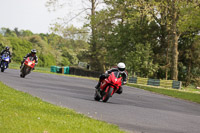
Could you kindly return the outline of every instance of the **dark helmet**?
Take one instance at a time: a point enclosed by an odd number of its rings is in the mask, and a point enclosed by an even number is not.
[[[4,49],[7,51],[9,51],[10,48],[8,46]]]
[[[122,62],[120,62],[120,64],[119,62],[117,66],[119,71],[124,71],[125,69],[125,64]]]
[[[32,52],[30,53],[35,55],[37,51],[34,49],[33,49],[30,51]]]

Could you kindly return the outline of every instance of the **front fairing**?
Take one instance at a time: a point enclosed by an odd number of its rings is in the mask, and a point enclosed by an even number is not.
[[[108,86],[108,85],[110,82],[107,78],[102,81],[100,86],[101,90],[104,90],[105,87]]]
[[[10,58],[8,54],[3,54],[2,56],[2,60],[6,62],[9,62]]]
[[[35,64],[35,61],[30,58],[28,58],[26,59],[24,64],[27,66],[32,67],[30,68],[34,68]]]
[[[108,86],[112,86],[110,87],[114,88],[117,92],[117,88],[118,90],[120,85],[121,87],[122,81],[122,77],[119,77],[119,72],[112,72],[109,76],[108,78],[104,79],[101,83],[100,87],[102,91],[106,89],[105,88]]]
[[[120,73],[116,71],[117,72],[112,72],[108,78],[108,79],[111,83],[113,85],[118,88],[120,85],[121,87],[122,81],[122,77],[118,77],[120,76]]]

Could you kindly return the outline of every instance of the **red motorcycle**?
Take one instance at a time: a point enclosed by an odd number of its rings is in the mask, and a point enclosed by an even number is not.
[[[34,67],[35,65],[35,61],[33,57],[28,57],[23,64],[20,71],[20,77],[24,78],[27,74],[29,74]]]
[[[120,74],[117,70],[116,72],[112,72],[108,77],[109,78],[106,78],[102,81],[100,86],[100,90],[95,89],[97,90],[95,90],[95,94],[94,98],[96,101],[100,101],[102,99],[103,102],[107,102],[110,97],[112,97],[113,94],[119,90],[119,88],[122,84],[122,77],[120,77]]]

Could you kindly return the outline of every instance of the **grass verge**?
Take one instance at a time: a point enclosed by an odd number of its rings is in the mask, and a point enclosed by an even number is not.
[[[165,88],[161,88],[149,86],[140,85],[136,84],[128,84],[128,86],[130,86],[142,89],[153,92],[169,96],[181,99],[190,101],[198,103],[200,103],[200,93],[191,92],[183,90],[169,89]]]
[[[50,70],[50,68],[38,67],[36,66],[34,71],[37,72],[47,73],[51,73]],[[10,65],[9,63],[9,68],[14,69],[19,69],[20,68],[20,64],[12,63]]]
[[[60,107],[43,101],[41,99],[32,96],[26,93],[15,90],[7,86],[0,82],[0,129],[1,133],[68,133],[66,132],[75,133],[98,133],[102,132],[107,133],[120,133],[125,132],[120,130],[117,126],[109,124],[105,122],[99,121],[77,113],[75,111],[65,108]]]

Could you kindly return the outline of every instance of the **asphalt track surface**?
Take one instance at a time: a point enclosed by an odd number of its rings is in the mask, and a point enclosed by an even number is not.
[[[118,125],[121,129],[136,133],[200,133],[200,104],[185,101],[153,93],[143,90],[131,87],[124,86],[124,91],[122,95],[115,94],[111,97],[107,103],[100,102],[94,101],[94,87],[97,82],[93,80],[84,79],[80,78],[65,76],[33,72],[25,78],[20,78],[19,74],[19,70],[9,69],[4,72],[5,73],[0,73],[0,81],[11,87],[24,92],[30,93],[31,95],[39,97],[45,101],[64,107],[73,109],[77,112],[82,113],[88,116],[96,119],[101,120],[114,124]]]

